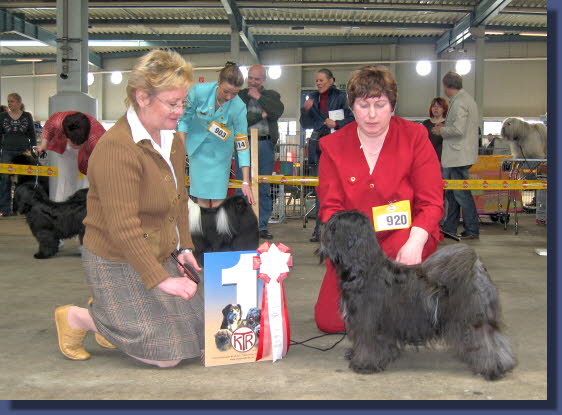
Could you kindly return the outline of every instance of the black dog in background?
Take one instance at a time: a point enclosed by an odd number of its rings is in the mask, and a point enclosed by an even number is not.
[[[341,311],[352,346],[346,355],[353,370],[359,373],[382,372],[389,363],[398,358],[402,349],[408,344],[431,344],[441,339],[454,350],[458,356],[470,366],[475,374],[479,374],[488,380],[498,379],[516,366],[510,339],[501,332],[502,323],[497,289],[490,279],[486,269],[472,248],[464,244],[458,244],[445,246],[429,257],[421,265],[407,266],[399,263],[386,256],[378,243],[371,221],[363,214],[357,211],[346,211],[335,214],[324,226],[321,233],[321,245],[317,252],[321,258],[329,258],[334,265],[339,278],[339,286],[341,290]]]
[[[31,183],[35,184],[37,181],[37,185],[42,187],[47,194],[49,193],[49,178],[45,176],[27,175],[19,174],[11,175],[11,179],[16,188],[20,185],[27,183]],[[39,160],[35,154],[28,151],[17,155],[11,161],[12,164],[22,165],[41,166]],[[14,201],[13,211],[17,213],[18,209],[16,202]]]
[[[194,255],[199,264],[203,265],[203,253],[210,252],[243,251],[257,249],[259,244],[259,231],[258,220],[251,207],[244,197],[236,195],[226,198],[218,208],[202,208],[189,198],[189,225],[194,247]]]
[[[65,201],[61,202],[51,201],[42,187],[36,186],[32,183],[25,183],[17,187],[14,196],[14,200],[18,207],[18,212],[24,215],[33,235],[39,243],[39,251],[33,255],[38,259],[45,259],[53,256],[59,251],[59,240],[71,238],[78,235],[81,245],[85,230],[83,223],[86,213],[86,201],[88,189],[80,189]]]

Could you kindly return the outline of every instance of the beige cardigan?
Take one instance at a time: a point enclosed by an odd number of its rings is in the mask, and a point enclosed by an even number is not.
[[[170,157],[178,182],[177,190],[168,164],[146,139],[135,144],[125,115],[100,138],[89,161],[88,179],[90,184],[87,201],[87,215],[84,221],[86,229],[83,245],[93,253],[108,260],[128,263],[139,273],[147,289],[153,288],[169,276],[162,264],[168,260],[178,244],[176,226],[179,231],[181,249],[194,247],[188,228],[187,209],[187,193],[184,185],[186,153],[183,141],[175,134]]]

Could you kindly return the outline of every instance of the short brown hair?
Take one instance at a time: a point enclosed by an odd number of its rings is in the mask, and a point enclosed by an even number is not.
[[[450,71],[444,75],[442,82],[445,87],[448,88],[452,89],[459,90],[463,88],[462,82],[462,78],[458,73]]]
[[[242,87],[244,83],[244,78],[242,73],[237,64],[229,61],[225,65],[221,70],[219,74],[219,83],[225,82],[230,84],[238,88]]]
[[[430,119],[433,115],[431,110],[432,106],[436,103],[440,105],[443,109],[443,117],[446,117],[448,110],[448,104],[446,100],[442,97],[435,97],[431,102],[428,111]]]
[[[347,84],[347,93],[349,106],[352,107],[357,98],[368,98],[386,96],[389,100],[394,111],[398,94],[397,83],[389,70],[383,66],[377,65],[367,65],[353,73]]]
[[[150,96],[156,95],[158,92],[178,88],[189,88],[193,83],[192,65],[184,60],[179,53],[170,50],[154,49],[138,59],[129,76],[127,87],[127,97],[124,103],[128,106],[132,104],[135,109],[139,109],[136,100],[136,91],[140,90],[145,92]]]
[[[65,117],[62,122],[63,131],[73,144],[77,145],[81,145],[86,142],[88,138],[90,133],[91,125],[89,118],[84,114],[80,112],[75,112],[77,113],[70,114]]]

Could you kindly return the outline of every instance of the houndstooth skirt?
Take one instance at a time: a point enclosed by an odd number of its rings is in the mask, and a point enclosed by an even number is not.
[[[120,350],[131,356],[159,361],[176,360],[199,357],[204,347],[204,320],[203,286],[201,282],[196,293],[188,302],[180,297],[167,294],[156,288],[147,291],[138,273],[129,264],[110,261],[96,255],[82,246],[82,260],[87,282],[92,291],[94,299],[89,311],[99,332]],[[163,266],[172,277],[180,276],[175,264],[171,259]]]

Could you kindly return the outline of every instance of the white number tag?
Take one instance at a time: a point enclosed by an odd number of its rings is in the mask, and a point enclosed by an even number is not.
[[[373,207],[373,216],[375,231],[380,231],[401,229],[410,228],[411,226],[411,217],[410,200],[405,200],[403,201],[397,202],[387,205]]]
[[[220,125],[217,122],[213,121],[209,124],[208,130],[209,132],[218,138],[224,141],[226,141],[230,135],[231,131]]]
[[[248,149],[249,148],[249,144],[247,136],[242,134],[243,135],[235,135],[235,145],[236,151],[243,151]]]

